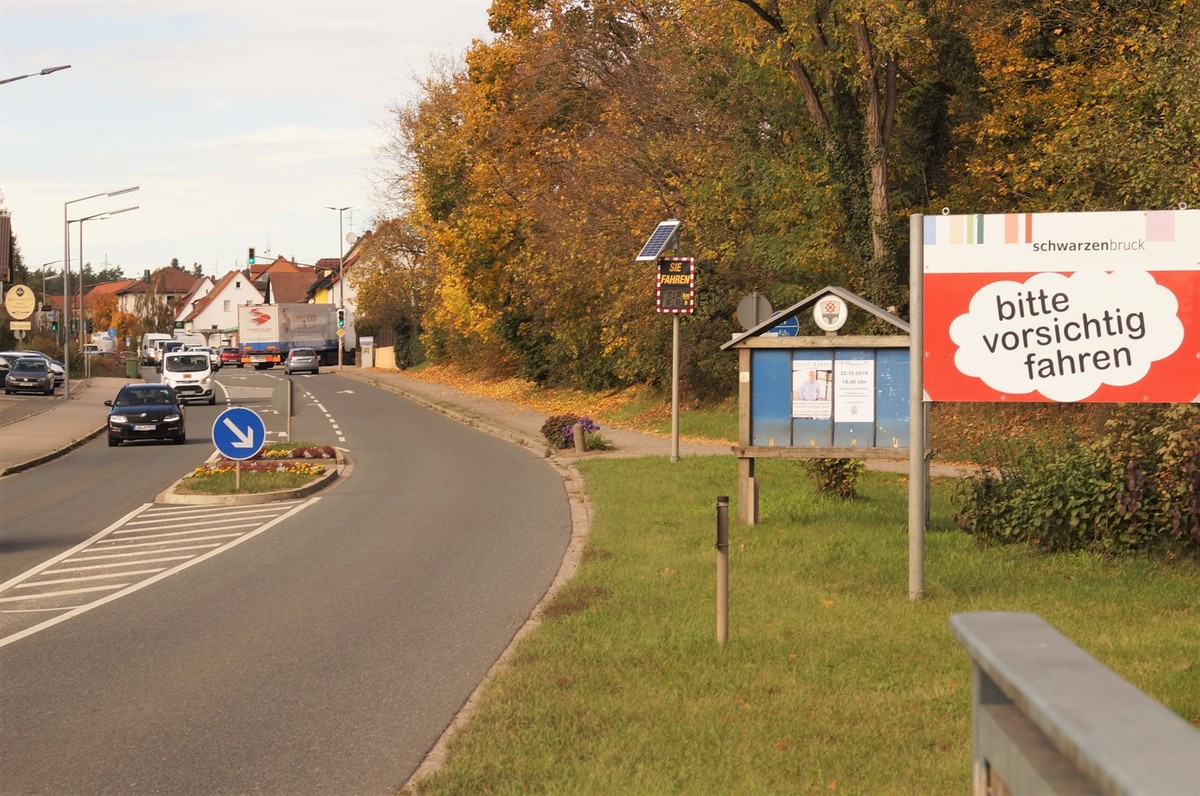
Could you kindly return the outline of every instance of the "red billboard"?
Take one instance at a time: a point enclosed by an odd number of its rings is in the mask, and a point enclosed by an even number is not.
[[[924,344],[924,388],[931,401],[1136,402],[1190,403],[1200,400],[1200,210],[1120,212],[926,216],[923,225]]]

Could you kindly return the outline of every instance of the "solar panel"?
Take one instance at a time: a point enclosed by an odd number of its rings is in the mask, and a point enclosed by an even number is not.
[[[674,239],[681,222],[675,218],[660,222],[637,256],[635,261],[651,261],[656,260],[663,250],[667,248]]]

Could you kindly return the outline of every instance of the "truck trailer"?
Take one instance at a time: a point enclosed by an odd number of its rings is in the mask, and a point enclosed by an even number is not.
[[[238,308],[239,333],[243,365],[251,365],[257,369],[269,368],[281,363],[291,349],[299,347],[313,348],[321,359],[322,364],[336,364],[338,343],[335,306],[328,304],[288,303],[282,304],[242,306]]]

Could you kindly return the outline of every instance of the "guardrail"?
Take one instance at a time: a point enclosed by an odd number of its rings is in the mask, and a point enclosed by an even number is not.
[[[1112,672],[1035,614],[1009,612],[960,613],[950,618],[950,628],[972,658],[973,722],[973,796],[1023,796],[1027,794],[1140,794],[1146,796],[1194,796],[1200,793],[1200,730]]]

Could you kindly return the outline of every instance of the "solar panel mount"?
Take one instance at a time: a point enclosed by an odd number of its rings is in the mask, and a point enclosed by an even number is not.
[[[676,219],[669,219],[665,221],[660,222],[637,256],[635,261],[655,261],[663,251],[675,240],[681,221]]]

